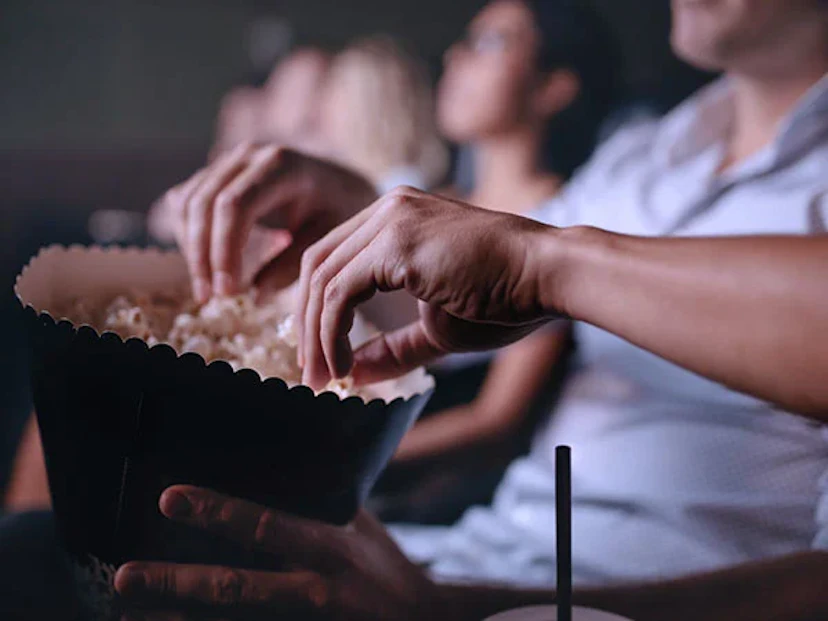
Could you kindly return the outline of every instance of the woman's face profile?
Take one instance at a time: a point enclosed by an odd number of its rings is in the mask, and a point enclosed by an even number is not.
[[[529,109],[529,99],[535,76],[535,54],[539,43],[532,11],[522,0],[496,0],[486,6],[470,23],[465,39],[454,44],[445,54],[445,71],[438,88],[437,111],[440,128],[446,137],[456,142],[468,142],[507,131],[525,119]]]

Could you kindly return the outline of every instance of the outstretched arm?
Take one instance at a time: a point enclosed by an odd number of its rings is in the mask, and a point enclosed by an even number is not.
[[[776,403],[787,409],[828,422],[828,236],[685,239],[627,237],[592,229],[575,229],[550,232],[546,251],[549,261],[560,261],[559,243],[568,249],[564,270],[556,270],[544,284],[544,305],[563,310],[571,316],[603,328],[643,348],[699,374],[739,390]]]
[[[353,364],[356,377],[372,379],[406,371],[447,352],[485,348],[514,341],[552,317],[563,314],[595,325],[705,377],[819,420],[828,421],[828,278],[828,236],[713,238],[645,238],[626,236],[584,227],[556,229],[504,214],[494,214],[451,200],[410,190],[397,190],[324,238],[305,254],[300,281],[300,311],[304,309],[300,345],[307,383],[322,385],[332,375],[343,375]],[[343,337],[355,305],[379,290],[405,289],[421,301],[421,321],[368,343],[352,357]]]

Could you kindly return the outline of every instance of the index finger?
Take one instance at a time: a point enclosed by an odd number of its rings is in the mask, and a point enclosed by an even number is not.
[[[290,515],[244,500],[227,496],[208,489],[185,485],[175,485],[165,490],[158,501],[161,512],[168,518],[207,530],[251,548],[258,548],[291,561],[309,561],[317,568],[338,563],[344,550],[341,534],[336,527]]]
[[[298,347],[297,353],[300,366],[305,367],[305,349],[304,344],[305,318],[310,296],[310,280],[313,273],[334,251],[339,246],[369,220],[378,208],[381,198],[379,200],[329,232],[305,251],[302,256],[301,261],[296,311]]]

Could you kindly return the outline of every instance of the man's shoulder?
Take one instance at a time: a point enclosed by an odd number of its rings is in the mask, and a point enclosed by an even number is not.
[[[585,167],[587,169],[602,165],[606,165],[628,161],[631,156],[648,153],[656,141],[664,122],[662,118],[654,116],[634,118],[616,128],[596,150],[593,156]]]
[[[546,223],[558,226],[567,226],[582,222],[582,209],[604,193],[609,185],[617,183],[618,179],[649,165],[653,146],[662,123],[657,119],[651,118],[643,119],[639,118],[618,128],[598,146],[590,159],[580,168],[566,185],[562,192],[539,206],[529,216]]]

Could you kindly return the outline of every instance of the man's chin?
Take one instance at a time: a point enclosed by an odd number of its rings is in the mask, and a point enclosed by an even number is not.
[[[671,47],[674,53],[679,59],[700,70],[712,72],[718,72],[727,70],[726,64],[714,50],[710,49],[710,46],[704,46],[688,40],[688,37],[679,34],[674,31],[671,36]]]

